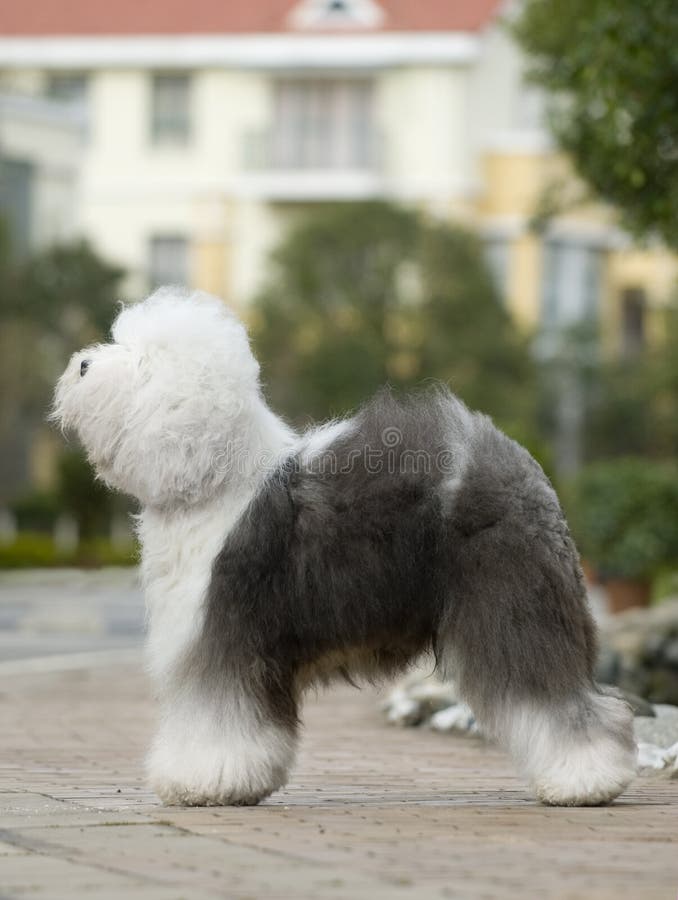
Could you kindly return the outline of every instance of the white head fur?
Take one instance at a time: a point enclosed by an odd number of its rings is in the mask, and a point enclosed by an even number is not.
[[[253,451],[267,443],[257,439],[269,415],[260,395],[257,363],[251,352],[245,328],[220,300],[203,293],[184,294],[177,289],[163,287],[142,303],[123,308],[112,327],[112,343],[94,345],[74,354],[56,388],[53,418],[78,434],[97,473],[110,486],[137,497],[144,506],[160,507],[196,503],[211,497],[233,470],[233,460],[251,460]]]

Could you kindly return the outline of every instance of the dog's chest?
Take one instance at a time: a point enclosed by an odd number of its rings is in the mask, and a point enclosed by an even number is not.
[[[172,665],[199,635],[203,620],[203,602],[210,582],[213,562],[246,502],[245,497],[227,504],[223,502],[168,513],[145,509],[140,518],[139,535],[142,547],[141,573],[146,602],[149,628],[148,643],[148,663],[152,673],[159,677],[167,675]]]

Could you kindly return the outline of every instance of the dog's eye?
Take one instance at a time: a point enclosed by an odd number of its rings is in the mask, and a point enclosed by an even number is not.
[[[90,360],[86,359],[85,359],[81,361],[80,368],[80,376],[83,377],[86,373],[86,372],[90,365]]]

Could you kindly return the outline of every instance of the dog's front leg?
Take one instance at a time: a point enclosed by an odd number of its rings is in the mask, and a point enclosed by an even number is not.
[[[209,685],[192,676],[163,689],[161,722],[148,759],[148,770],[151,787],[166,805],[254,805],[285,784],[294,758],[296,743],[296,722],[281,718],[270,704],[266,695],[252,688],[252,684],[236,678],[225,685]]]

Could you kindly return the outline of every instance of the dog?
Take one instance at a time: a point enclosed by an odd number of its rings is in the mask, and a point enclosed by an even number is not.
[[[103,482],[138,499],[142,576],[149,616],[147,659],[161,705],[160,724],[148,758],[149,784],[167,805],[254,805],[287,783],[298,741],[300,703],[307,688],[337,677],[372,679],[397,674],[427,651],[435,655],[439,673],[454,680],[483,730],[508,749],[539,800],[552,805],[603,805],[620,794],[635,774],[635,752],[630,708],[595,684],[596,631],[588,607],[577,553],[553,488],[529,453],[443,387],[401,398],[385,389],[351,417],[297,433],[267,407],[244,325],[216,297],[166,288],[120,312],[112,327],[112,341],[74,354],[56,387],[53,417],[65,429],[74,429]]]

